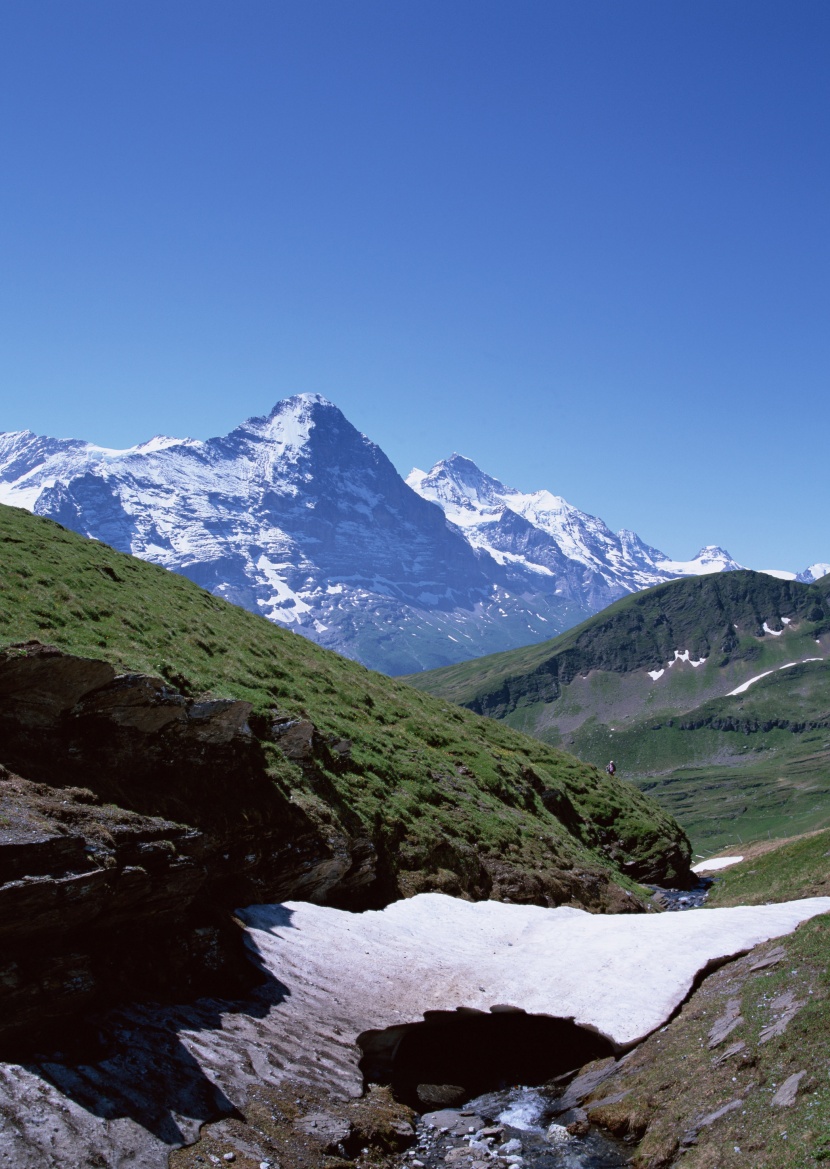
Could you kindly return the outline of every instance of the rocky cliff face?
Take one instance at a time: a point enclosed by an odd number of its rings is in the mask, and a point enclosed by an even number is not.
[[[188,827],[102,805],[91,790],[73,787],[59,789],[25,780],[0,767],[0,1048],[27,1045],[79,1010],[117,998],[213,990],[231,991],[251,980],[239,957],[231,923],[210,910],[203,896],[208,877],[204,834]]]
[[[91,790],[96,799],[145,816],[162,816],[191,825],[203,842],[199,848],[207,869],[207,891],[224,907],[293,894],[322,900],[341,884],[343,896],[375,875],[368,841],[329,824],[324,832],[271,778],[261,739],[246,725],[251,706],[243,701],[187,698],[161,679],[139,674],[117,674],[109,663],[79,658],[33,642],[0,654],[0,731],[4,761],[17,772],[54,789],[81,785]],[[275,717],[273,727],[262,728],[267,738],[285,736],[288,756],[307,764],[315,752],[329,749],[311,725]]]
[[[339,885],[344,900],[375,874],[371,843],[314,823],[269,781],[258,742],[247,726],[249,703],[186,698],[158,678],[117,674],[107,663],[71,656],[35,643],[0,654],[0,740],[7,767],[0,768],[0,1046],[32,1041],[40,1030],[82,1008],[119,998],[234,991],[252,977],[229,912],[235,905],[292,895],[323,898]]]

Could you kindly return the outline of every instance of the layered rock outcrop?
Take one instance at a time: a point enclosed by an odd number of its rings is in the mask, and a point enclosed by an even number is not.
[[[252,981],[239,958],[234,926],[199,902],[208,878],[204,835],[192,828],[102,805],[89,789],[58,789],[28,781],[0,768],[0,1049],[28,1047],[48,1033],[54,1042],[54,1023],[94,1004],[136,994],[157,996],[175,992],[242,989]]]
[[[375,875],[371,842],[319,826],[270,780],[260,745],[247,726],[250,704],[241,701],[187,698],[161,679],[137,674],[119,675],[105,662],[75,657],[35,643],[13,648],[0,655],[0,789],[0,1049],[10,1052],[33,1044],[63,1019],[72,1022],[78,1010],[130,998],[240,992],[255,981],[230,912],[235,904],[289,895],[323,897],[339,884],[346,891]]]
[[[97,799],[140,814],[188,825],[203,836],[202,852],[210,898],[227,909],[237,904],[292,895],[320,899],[340,885],[342,899],[374,876],[372,848],[357,824],[352,835],[336,822],[321,826],[271,776],[261,739],[249,729],[250,704],[240,700],[185,696],[163,679],[140,674],[120,674],[107,662],[77,657],[33,642],[0,653],[0,762],[26,778],[57,788],[76,786],[89,788]],[[306,759],[300,747],[288,755],[297,762],[311,761],[311,735]],[[275,718],[275,735],[283,729],[283,723]]]

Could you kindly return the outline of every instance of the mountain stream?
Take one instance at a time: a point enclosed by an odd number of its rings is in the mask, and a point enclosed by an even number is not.
[[[592,1127],[582,1135],[572,1135],[565,1126],[555,1120],[556,1096],[544,1089],[519,1086],[479,1096],[460,1109],[445,1109],[425,1115],[418,1124],[418,1141],[403,1160],[415,1169],[445,1169],[448,1165],[458,1169],[608,1169],[617,1169],[629,1163],[630,1147]]]

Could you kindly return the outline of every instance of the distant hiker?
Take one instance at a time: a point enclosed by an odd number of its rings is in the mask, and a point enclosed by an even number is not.
[[[605,770],[608,775],[613,777],[616,773],[616,767],[615,763],[612,759],[606,767]]]

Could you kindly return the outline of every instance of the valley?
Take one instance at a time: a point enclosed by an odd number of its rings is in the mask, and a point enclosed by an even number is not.
[[[731,841],[790,835],[826,825],[830,814],[830,588],[827,577],[809,585],[738,570],[727,575],[669,583],[622,600],[552,642],[408,678],[411,683],[496,718],[601,766],[613,758],[621,773],[654,796],[685,824],[697,852],[719,850]]]

